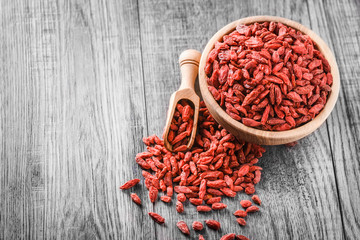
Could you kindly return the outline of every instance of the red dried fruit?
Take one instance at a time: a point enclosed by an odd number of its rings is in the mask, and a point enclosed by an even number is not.
[[[240,204],[243,208],[247,208],[251,206],[252,205],[251,201],[247,200],[242,200],[241,199]]]
[[[184,212],[184,207],[182,203],[183,202],[177,201],[176,205],[176,209],[178,213],[180,213]]]
[[[205,240],[203,236],[201,235],[199,235],[199,240]]]
[[[200,184],[199,193],[199,198],[203,199],[206,193],[206,189],[207,181],[206,179],[202,179]]]
[[[140,182],[140,179],[133,179],[131,180],[130,180],[121,186],[120,189],[123,190],[129,189],[133,187]]]
[[[227,196],[230,197],[235,197],[236,196],[236,192],[231,190],[230,188],[223,188],[219,189]]]
[[[159,214],[152,212],[150,212],[148,213],[151,218],[156,222],[159,224],[161,224],[165,223],[165,219],[161,216]]]
[[[186,197],[184,193],[179,193],[177,196],[177,200],[181,202],[185,202],[186,201]]]
[[[162,196],[160,197],[161,201],[168,203],[171,202],[171,197],[167,196]]]
[[[133,202],[139,205],[141,205],[141,200],[137,194],[135,193],[131,193],[131,196],[130,194],[132,201],[133,199]]]
[[[194,221],[192,225],[192,228],[196,231],[201,231],[203,228],[203,224],[202,223],[198,221]]]
[[[252,198],[253,202],[259,205],[261,205],[261,201],[259,197],[257,196],[259,195],[253,195]]]
[[[249,165],[248,164],[241,166],[241,167],[238,172],[238,177],[241,177],[245,175],[249,172]]]
[[[177,226],[181,232],[187,235],[190,235],[190,233],[189,229],[187,225],[184,221],[179,221],[177,224]]]
[[[211,207],[202,205],[198,206],[197,207],[197,211],[200,212],[208,212],[212,210]]]
[[[215,220],[205,220],[206,225],[210,228],[214,230],[219,230],[221,226],[219,222]]]
[[[215,210],[220,210],[228,207],[227,206],[227,205],[223,203],[215,203],[213,204],[212,205],[212,209]]]
[[[222,236],[220,240],[234,240],[236,236],[236,234],[232,233],[228,233],[230,234],[227,234],[223,236]]]
[[[247,215],[246,211],[240,210],[238,210],[234,212],[234,215],[237,217],[242,217],[243,218],[247,216]]]
[[[154,203],[156,200],[158,196],[158,189],[154,188],[156,187],[150,186],[149,191],[149,198],[152,203]]]
[[[192,204],[197,206],[202,204],[203,200],[204,199],[196,198],[190,198],[189,200],[191,204],[192,202]]]
[[[150,169],[151,167],[144,159],[140,158],[135,158],[135,160],[140,167],[144,169]]]
[[[241,218],[237,218],[236,221],[237,221],[239,225],[244,226],[246,225],[246,223],[245,219]]]
[[[252,186],[247,187],[245,188],[245,192],[246,194],[251,195],[255,193],[255,188]],[[255,178],[254,179],[255,181]]]
[[[184,194],[188,193],[192,193],[191,189],[187,188],[189,187],[183,186],[175,186],[174,188],[175,192],[180,193],[186,193]]]
[[[258,207],[253,205],[253,206],[248,207],[246,210],[247,213],[250,213],[259,211],[259,208]]]
[[[171,130],[169,131],[167,141],[172,145],[175,152],[182,152],[187,150],[187,144],[189,140],[191,133],[193,125],[194,109],[192,108],[191,103],[183,99],[178,102],[176,106],[172,121],[170,127]]]
[[[236,240],[250,240],[250,239],[243,235],[237,235],[236,238]]]
[[[221,197],[214,197],[210,198],[209,200],[207,200],[206,204],[213,205],[211,204],[217,203],[221,201]]]

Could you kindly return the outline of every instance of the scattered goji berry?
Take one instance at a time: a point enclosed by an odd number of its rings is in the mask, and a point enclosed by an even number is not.
[[[180,213],[184,212],[184,207],[182,203],[183,202],[177,201],[176,205],[176,209],[178,213]]]
[[[223,203],[215,203],[213,204],[212,205],[212,209],[215,210],[220,210],[228,207],[227,206],[227,205]]]
[[[171,197],[167,196],[162,196],[161,195],[160,200],[167,203],[171,202]]]
[[[253,206],[248,207],[246,210],[247,213],[250,213],[259,211],[259,208],[258,207],[253,205]]]
[[[203,205],[199,205],[201,206],[197,206],[197,211],[200,212],[208,212],[212,210],[211,207]]]
[[[150,212],[148,213],[151,218],[156,222],[159,224],[161,224],[165,223],[165,219],[161,216],[159,214],[152,212]]]
[[[237,235],[236,238],[236,240],[250,240],[250,239],[243,235]]]
[[[257,196],[259,195],[253,195],[252,198],[253,202],[259,205],[261,205],[261,201],[259,197]]]
[[[237,218],[236,221],[237,221],[239,225],[244,226],[246,225],[246,223],[245,219],[241,218]]]
[[[132,201],[133,199],[133,202],[139,205],[141,205],[141,200],[137,194],[135,193],[131,193],[131,196],[130,194]]]
[[[252,205],[251,201],[247,200],[242,200],[241,199],[240,204],[243,208],[247,208],[251,206]]]
[[[210,228],[214,230],[219,230],[221,226],[219,222],[215,220],[205,220],[206,225]]]
[[[234,240],[236,236],[234,233],[231,233],[227,234],[223,236],[222,236],[220,240]]]
[[[177,226],[181,232],[187,235],[190,235],[190,233],[189,229],[187,225],[184,221],[179,221],[177,224]]]
[[[140,182],[140,179],[133,179],[131,180],[130,180],[121,186],[120,189],[123,190],[129,189],[133,187]]]
[[[247,216],[247,215],[246,211],[240,210],[238,210],[234,212],[234,215],[237,217],[242,217],[243,218]]]
[[[201,231],[203,228],[203,224],[202,223],[198,221],[194,221],[192,225],[192,228],[196,231]]]

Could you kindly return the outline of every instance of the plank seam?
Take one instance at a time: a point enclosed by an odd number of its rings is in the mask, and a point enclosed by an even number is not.
[[[142,33],[141,29],[140,12],[140,7],[139,0],[137,0],[136,3],[137,3],[137,7],[138,15],[137,14],[138,20],[138,29],[139,33],[140,51],[141,64],[142,78],[143,90],[144,100],[145,112],[146,130],[147,135],[149,136],[148,117],[146,95],[146,90],[144,76],[145,76],[144,65],[143,51],[142,44],[142,36],[141,38]],[[157,229],[154,222],[153,222],[154,236],[156,240],[157,233]],[[151,204],[151,208],[154,213],[154,204]],[[142,218],[144,222],[144,217],[142,217]]]
[[[341,201],[340,192],[338,183],[338,179],[335,164],[334,155],[332,147],[332,143],[330,135],[329,124],[327,120],[326,121],[326,127],[328,135],[329,146],[330,150],[332,163],[334,174],[337,195],[339,208],[340,212],[340,217],[342,225],[342,230],[343,228],[342,234],[344,239],[347,239],[345,231],[346,231],[344,221],[343,211]],[[324,12],[324,15],[326,19],[327,24],[328,23],[330,22],[329,17],[326,11],[323,8]],[[333,42],[332,43],[331,39],[329,45],[331,45],[332,51],[336,52],[335,51],[335,50]],[[333,39],[334,39],[332,35],[333,35],[331,31],[330,32],[328,27],[327,25],[327,30],[332,40]],[[321,2],[324,7],[324,1],[322,0]],[[340,92],[344,90],[340,88]],[[307,1],[306,1],[307,3],[309,2]]]

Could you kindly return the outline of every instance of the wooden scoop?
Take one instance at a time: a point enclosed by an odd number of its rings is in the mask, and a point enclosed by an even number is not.
[[[179,58],[179,61],[182,78],[180,87],[177,91],[172,94],[170,99],[169,106],[166,123],[163,136],[164,140],[164,145],[169,151],[173,151],[173,146],[169,143],[168,139],[168,135],[170,130],[171,121],[172,121],[176,106],[179,101],[183,99],[188,101],[192,103],[194,108],[193,122],[193,126],[189,141],[188,140],[187,149],[191,149],[195,139],[197,128],[200,99],[199,96],[195,92],[194,85],[196,78],[198,74],[198,70],[199,62],[201,57],[201,53],[197,50],[189,49],[182,52]]]

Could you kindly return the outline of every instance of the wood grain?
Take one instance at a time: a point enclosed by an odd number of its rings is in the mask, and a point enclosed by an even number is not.
[[[159,0],[86,1],[78,0],[20,1],[1,1],[0,8],[0,59],[0,112],[0,239],[186,239],[176,227],[176,221],[183,220],[190,225],[194,220],[219,219],[223,229],[218,233],[205,228],[202,232],[206,239],[219,239],[221,235],[231,232],[243,234],[253,239],[356,239],[360,233],[359,218],[360,192],[359,135],[359,54],[359,4],[356,0],[339,1],[276,1],[246,0],[212,1],[190,0],[181,1]],[[239,208],[239,200],[249,198],[243,194],[235,199],[224,199],[229,209],[209,214],[199,214],[192,205],[185,203],[185,214],[176,214],[174,203],[168,206],[161,202],[150,204],[143,182],[131,190],[120,191],[118,187],[129,179],[141,178],[141,170],[134,162],[135,154],[145,150],[140,138],[154,133],[161,135],[165,123],[169,97],[180,85],[179,55],[184,49],[193,48],[201,51],[214,33],[229,22],[251,15],[277,15],[297,21],[312,29],[326,41],[334,52],[339,65],[342,84],[338,103],[326,124],[292,148],[281,146],[267,148],[267,153],[259,160],[263,169],[263,178],[257,187],[257,192],[263,201],[261,211],[247,218],[248,226],[240,228],[231,213]],[[150,211],[158,212],[166,218],[165,226],[156,225],[146,214]],[[136,192],[143,201],[143,207],[131,203],[130,192]],[[197,234],[192,230],[190,239],[197,239]]]
[[[360,86],[359,82],[360,48],[359,30],[360,26],[359,19],[360,5],[358,1],[349,1],[344,4],[333,2],[326,3],[324,2],[310,1],[313,9],[323,9],[320,11],[311,11],[310,13],[317,23],[314,27],[318,28],[321,34],[327,37],[339,62],[339,66],[342,83],[339,100],[333,113],[328,120],[329,139],[331,144],[333,162],[335,171],[343,221],[345,238],[348,239],[355,239],[359,238],[360,232],[360,209],[357,207],[360,203],[360,156],[359,152],[360,134],[360,106],[359,108],[360,98],[359,94]],[[329,23],[323,25],[323,21]]]
[[[138,239],[144,236],[154,239],[153,222],[148,221],[147,211],[153,207],[145,200],[143,207],[134,207],[130,200],[129,192],[120,192],[118,187],[127,180],[141,175],[140,169],[133,163],[134,155],[143,149],[140,136],[147,135],[147,128],[140,46],[138,14],[138,7],[135,1],[105,1],[101,2],[73,1],[24,1],[20,2],[3,2],[2,7],[1,56],[2,60],[1,73],[4,78],[1,89],[1,156],[1,210],[0,239],[18,239],[22,238],[43,239],[128,239],[128,235]],[[146,199],[146,194],[139,186],[133,190],[142,198]],[[138,229],[134,225],[143,227]]]

